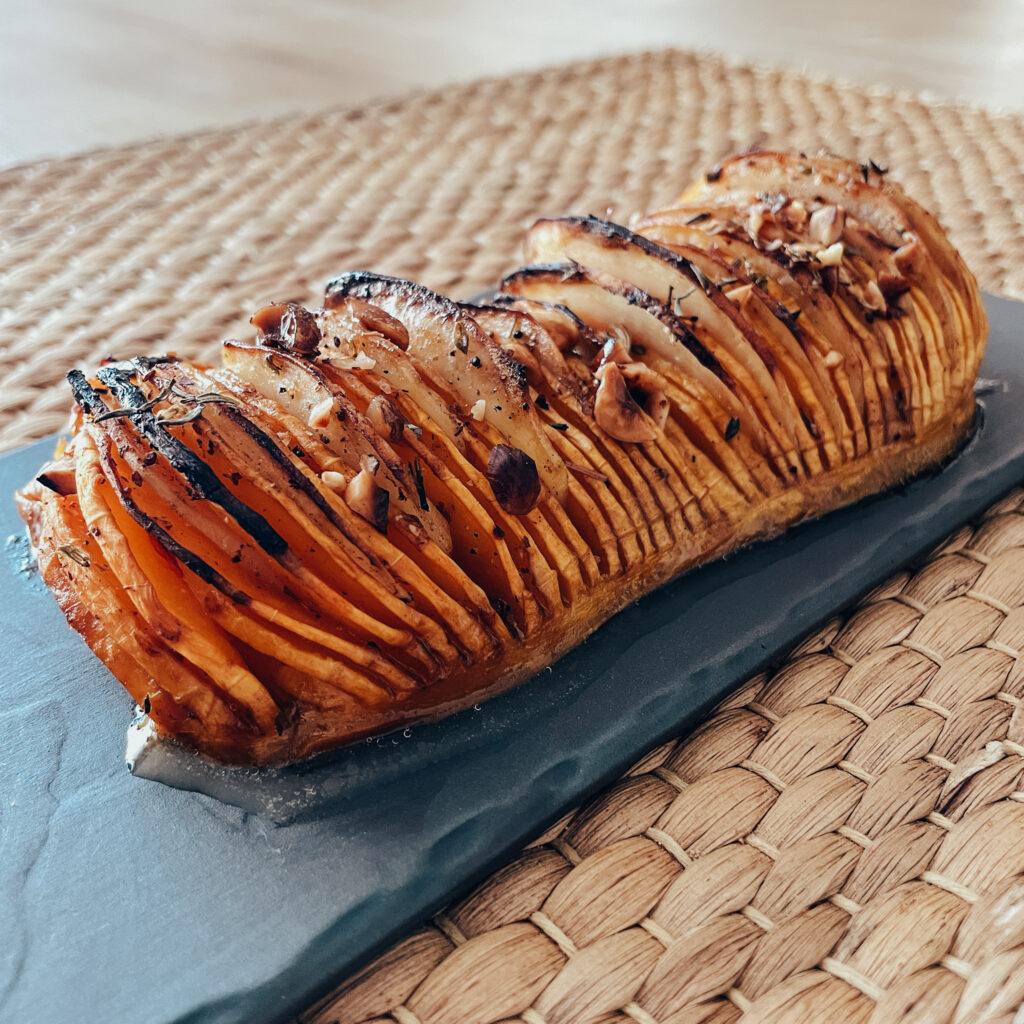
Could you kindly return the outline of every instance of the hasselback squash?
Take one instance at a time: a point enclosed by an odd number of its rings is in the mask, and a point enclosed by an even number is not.
[[[296,760],[359,737],[478,702],[549,665],[627,603],[686,569],[805,519],[908,479],[949,454],[968,431],[987,326],[976,283],[936,222],[877,167],[834,158],[761,151],[736,156],[712,170],[671,205],[621,226],[589,217],[540,220],[527,234],[526,259],[483,304],[458,303],[410,282],[358,271],[331,280],[321,309],[268,305],[253,316],[254,338],[225,342],[219,369],[168,358],[139,358],[68,374],[75,405],[72,437],[18,498],[46,581],[77,630],[164,734],[225,763],[265,764]]]

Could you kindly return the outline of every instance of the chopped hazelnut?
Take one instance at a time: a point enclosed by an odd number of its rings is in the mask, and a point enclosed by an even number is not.
[[[870,312],[876,313],[884,311],[886,307],[885,298],[875,281],[871,280],[864,285],[850,284],[850,290],[862,307]]]
[[[651,418],[659,429],[664,429],[671,409],[670,401],[661,386],[659,375],[642,362],[632,362],[619,367],[630,391],[630,396]]]
[[[819,263],[823,266],[837,266],[841,264],[844,256],[844,247],[842,242],[835,242],[835,243],[817,252],[816,256]]]
[[[887,300],[892,300],[910,290],[911,284],[906,277],[883,270],[878,273],[878,287]]]
[[[924,256],[923,247],[915,236],[911,241],[905,244],[893,253],[893,259],[897,270],[902,274],[912,276],[920,270],[920,263]]]
[[[308,424],[315,429],[320,429],[327,426],[330,422],[334,407],[334,401],[332,397],[327,397],[315,405],[310,411]]]
[[[834,205],[830,204],[821,207],[810,216],[809,231],[810,238],[826,249],[839,241],[844,232],[846,215],[843,209]]]
[[[783,222],[786,227],[795,232],[802,232],[808,223],[808,214],[805,206],[801,201],[796,200],[789,203],[781,212],[779,219]]]
[[[609,336],[605,341],[592,366],[596,367],[608,363],[624,363],[629,361],[629,354],[628,335],[626,345],[620,336]]]
[[[408,331],[402,323],[382,309],[363,300],[352,298],[347,298],[346,303],[353,316],[365,329],[379,334],[387,338],[402,350],[407,350],[410,342]]]
[[[884,310],[886,306],[885,298],[875,281],[869,281],[865,287],[864,291],[868,308],[878,311]]]
[[[347,484],[346,477],[342,474],[335,471],[328,470],[321,474],[321,480],[330,490],[342,494]]]
[[[616,364],[609,361],[599,368],[596,374],[598,385],[594,406],[594,418],[598,425],[605,433],[619,441],[630,443],[643,443],[653,441],[658,435],[653,424],[630,394],[625,377]]]
[[[321,334],[314,314],[297,303],[276,303],[264,307],[257,311],[249,321],[257,328],[260,341],[272,346],[292,351],[301,356],[312,356],[317,352],[321,338]]]
[[[765,225],[767,211],[763,205],[759,204],[751,207],[748,218],[748,231],[751,237],[756,243],[760,238]]]
[[[399,442],[402,438],[406,421],[392,400],[379,394],[371,400],[367,409],[367,415],[374,428],[378,433],[393,443]]]
[[[525,515],[533,509],[540,497],[541,485],[536,463],[527,453],[505,444],[497,444],[492,449],[488,460],[487,473],[495,498],[503,509],[513,515]]]
[[[390,497],[389,492],[377,484],[372,474],[363,468],[348,484],[344,492],[345,501],[355,513],[370,523],[381,533],[386,533],[389,502]]]

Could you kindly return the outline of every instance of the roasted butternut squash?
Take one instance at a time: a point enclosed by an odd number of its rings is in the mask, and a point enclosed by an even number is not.
[[[366,735],[473,704],[549,665],[627,603],[690,567],[908,478],[948,456],[969,429],[987,326],[976,283],[934,219],[871,163],[757,151],[724,162],[667,206],[623,226],[589,218],[544,219],[527,233],[527,259],[484,305],[460,304],[410,282],[354,271],[330,282],[321,309],[271,303],[253,315],[254,338],[224,344],[223,369],[204,368],[169,358],[136,359],[68,375],[76,408],[74,437],[17,497],[47,583],[74,626],[165,735],[225,763],[266,764],[293,761]]]

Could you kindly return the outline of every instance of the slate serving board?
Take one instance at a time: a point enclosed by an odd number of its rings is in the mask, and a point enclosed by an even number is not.
[[[283,1022],[477,878],[652,746],[681,730],[747,676],[806,632],[1024,478],[1024,305],[986,297],[993,330],[982,374],[976,432],[963,451],[944,470],[695,572],[628,608],[548,673],[476,709],[342,752],[303,767],[259,776],[196,777],[240,806],[129,775],[122,757],[131,701],[72,631],[36,576],[24,566],[25,546],[9,499],[0,498],[0,531],[9,538],[0,585],[0,1018],[25,1024],[77,1019],[113,1024]],[[53,447],[48,440],[0,458],[0,496],[27,480]]]

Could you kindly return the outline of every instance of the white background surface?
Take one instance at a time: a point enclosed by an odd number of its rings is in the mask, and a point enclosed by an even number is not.
[[[1024,111],[1024,0],[630,0],[478,2],[467,0],[93,0],[0,0],[0,166],[168,133],[341,104],[348,105],[425,86],[566,62],[574,59],[674,45],[711,51],[772,66],[803,68],[854,81],[903,88],[1002,109]]]

